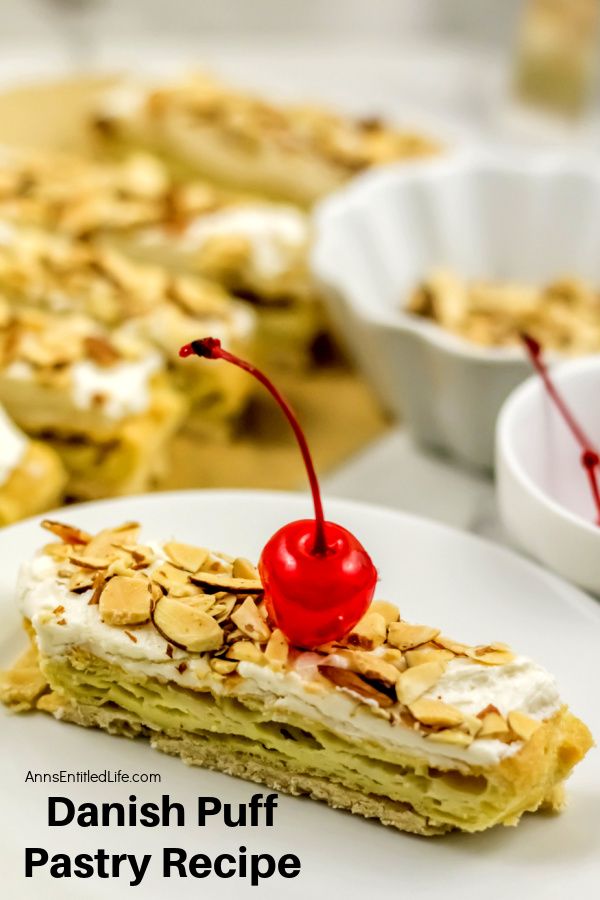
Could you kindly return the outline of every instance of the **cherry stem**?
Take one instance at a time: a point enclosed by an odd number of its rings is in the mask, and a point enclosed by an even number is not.
[[[587,475],[593,500],[596,510],[596,524],[600,525],[600,486],[598,476],[598,470],[600,466],[600,455],[587,435],[572,413],[564,399],[557,389],[549,373],[548,367],[543,357],[542,348],[539,342],[530,335],[523,333],[521,338],[527,351],[533,366],[542,379],[548,393],[582,451],[581,456],[581,463]]]
[[[267,389],[277,402],[291,426],[297,441],[307,473],[313,500],[315,516],[315,538],[311,552],[315,555],[325,555],[328,550],[325,532],[325,524],[323,508],[319,484],[311,454],[305,436],[296,416],[289,404],[270,380],[264,373],[252,364],[242,359],[222,348],[220,340],[210,337],[190,342],[180,349],[179,355],[184,358],[194,355],[207,359],[222,359],[246,371],[256,379]]]

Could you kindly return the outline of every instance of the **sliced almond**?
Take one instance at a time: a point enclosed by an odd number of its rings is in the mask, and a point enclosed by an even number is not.
[[[232,644],[227,652],[226,658],[239,661],[246,661],[256,663],[260,663],[263,658],[262,652],[256,644],[249,640],[238,640]]]
[[[149,547],[137,544],[115,544],[115,547],[125,552],[132,559],[131,568],[135,570],[139,570],[150,567],[155,558],[154,551]]]
[[[454,658],[454,654],[450,651],[445,649],[427,646],[425,646],[405,651],[405,656],[408,666],[415,666],[426,662],[437,661],[446,662]]]
[[[154,570],[151,574],[151,580],[162,587],[168,592],[176,585],[189,585],[189,574],[177,567],[166,562]]]
[[[486,665],[505,665],[514,661],[515,657],[514,653],[504,644],[494,644],[492,645],[480,646],[468,649],[465,654],[470,658]]]
[[[107,580],[104,572],[97,572],[94,574],[93,587],[93,592],[88,602],[88,605],[95,605],[99,604],[101,595]]]
[[[515,710],[508,713],[508,725],[517,737],[524,741],[529,740],[534,733],[540,728],[542,723],[538,720],[533,719],[519,711]]]
[[[289,645],[286,638],[279,629],[275,629],[272,633],[264,652],[266,658],[271,665],[279,666],[283,667],[287,663],[289,652]]]
[[[393,604],[389,602],[380,600],[372,602],[369,611],[378,613],[381,617],[382,615],[387,625],[398,621],[400,617],[400,613],[397,607]]]
[[[232,575],[236,579],[240,578],[254,581],[260,581],[260,576],[257,568],[248,560],[242,557],[238,557],[233,560]]]
[[[210,664],[211,668],[218,674],[223,675],[231,674],[237,670],[237,661],[217,658],[215,659],[211,659]]]
[[[414,648],[433,639],[439,634],[439,630],[425,625],[414,625],[403,622],[397,622],[390,625],[388,629],[387,640],[392,646],[404,651]]]
[[[189,604],[168,596],[163,596],[154,605],[152,612],[152,620],[154,625],[159,632],[167,641],[181,649],[191,652],[201,652],[219,649],[223,642],[223,633],[221,629],[211,616]]]
[[[67,544],[74,545],[83,545],[88,543],[93,538],[90,534],[74,526],[47,519],[44,519],[41,523],[41,527],[51,532],[62,541]]]
[[[472,648],[468,645],[456,641],[450,638],[440,634],[438,634],[435,639],[435,643],[441,647],[446,649],[457,655],[466,655]]]
[[[345,643],[351,646],[355,646],[365,650],[372,650],[384,643],[386,637],[387,627],[384,617],[380,614],[369,609],[366,614],[362,617],[345,639]]]
[[[238,600],[236,596],[232,594],[211,595],[217,597],[211,610],[211,614],[216,621],[220,623],[228,620]]]
[[[194,583],[205,589],[215,589],[219,591],[236,594],[250,594],[254,595],[263,593],[262,583],[258,579],[236,578],[225,573],[201,572],[190,576],[190,580]]]
[[[401,673],[396,683],[396,692],[399,701],[405,705],[410,706],[440,679],[445,669],[445,663],[441,661],[425,662],[420,665],[408,668],[405,672]]]
[[[506,720],[499,712],[490,712],[481,718],[482,725],[477,737],[482,738],[505,738],[509,733],[509,728]]]
[[[108,581],[101,593],[99,603],[100,616],[106,624],[118,626],[140,624],[148,621],[150,617],[151,598],[150,585],[147,579],[138,577],[116,576]]]
[[[395,684],[400,674],[398,668],[374,654],[363,651],[348,651],[340,654],[347,662],[350,670],[356,672],[369,680],[380,682],[390,687]]]
[[[421,698],[409,706],[410,713],[422,724],[433,726],[451,727],[459,725],[464,721],[464,716],[462,712],[455,707],[438,700],[431,700]]]
[[[401,651],[395,648],[386,647],[380,657],[384,661],[394,666],[400,672],[404,671],[407,667],[407,661],[405,655]]]
[[[69,560],[73,565],[86,570],[101,570],[107,568],[107,561],[105,558],[89,557],[70,555]]]
[[[326,665],[319,665],[319,672],[335,685],[356,694],[364,699],[373,700],[380,706],[384,708],[392,706],[395,701],[386,694],[379,691],[357,674],[347,669],[340,668]]]
[[[251,597],[247,597],[238,609],[231,614],[231,619],[246,636],[258,643],[266,643],[269,639],[271,635],[271,630],[259,613],[258,609],[255,602]]]
[[[462,747],[469,747],[474,738],[469,734],[457,728],[445,728],[427,735],[425,740]]]
[[[43,553],[49,556],[58,562],[62,562],[68,560],[73,551],[73,546],[66,543],[53,543],[43,546]]]
[[[84,555],[89,557],[107,560],[112,559],[120,554],[115,545],[124,544],[136,544],[139,536],[140,528],[139,523],[127,522],[115,528],[102,530],[91,539],[85,548]]]
[[[83,593],[90,589],[94,586],[94,582],[95,576],[93,572],[87,571],[74,571],[69,578],[68,587],[69,591],[76,593]]]
[[[164,544],[164,549],[172,562],[177,566],[192,574],[198,572],[205,563],[209,555],[208,549],[178,542],[172,541]]]

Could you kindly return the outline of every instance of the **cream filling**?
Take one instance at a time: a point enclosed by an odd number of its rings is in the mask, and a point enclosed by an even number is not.
[[[2,407],[0,405],[0,485],[4,484],[13,472],[22,462],[28,446],[28,441],[24,434],[13,424]]]
[[[88,606],[89,593],[74,595],[57,578],[57,564],[49,557],[41,555],[22,568],[18,590],[22,613],[33,622],[42,655],[61,658],[76,646],[134,674],[164,678],[185,688],[198,689],[209,686],[217,694],[223,691],[222,682],[213,677],[206,657],[189,655],[175,648],[172,659],[166,656],[167,643],[150,624],[133,628],[137,641],[133,643],[124,630],[102,623],[97,605]],[[243,680],[236,689],[238,694],[259,697],[268,709],[297,714],[351,740],[377,743],[389,749],[412,753],[437,766],[452,760],[473,765],[494,765],[521,748],[519,741],[509,745],[497,740],[479,739],[466,748],[436,743],[434,750],[424,736],[399,723],[392,723],[379,712],[375,703],[366,703],[344,688],[324,690],[311,681],[311,666],[298,666],[296,671],[281,672],[249,662],[241,662],[238,669]],[[512,663],[499,666],[486,666],[461,658],[450,661],[444,675],[426,697],[439,699],[475,714],[492,702],[503,714],[515,709],[539,720],[548,719],[561,705],[554,678],[527,657],[518,656]],[[184,672],[179,672],[177,666],[184,658],[188,664]],[[52,612],[57,605],[65,608],[59,615]]]
[[[154,374],[162,368],[162,362],[160,356],[154,352],[134,362],[120,362],[110,366],[102,367],[88,360],[79,361],[73,365],[71,371],[73,401],[80,409],[90,409],[94,407],[99,396],[103,398],[102,411],[105,416],[116,420],[144,412],[149,408],[151,401],[150,383]]]
[[[214,213],[199,217],[192,221],[182,235],[180,241],[183,248],[191,250],[200,249],[213,238],[241,237],[247,240],[251,250],[251,264],[259,276],[266,279],[278,277],[286,272],[296,261],[298,254],[307,243],[308,233],[306,218],[301,212],[291,207],[262,204],[249,204],[227,208]]]
[[[151,353],[140,359],[132,362],[119,362],[109,366],[100,366],[90,360],[82,360],[73,364],[70,369],[70,395],[75,406],[80,409],[85,410],[96,408],[107,418],[117,420],[147,411],[151,403],[151,381],[155,373],[162,368],[162,361],[159,353]],[[5,375],[16,380],[33,381],[36,376],[35,368],[25,360],[16,360],[5,369]],[[102,399],[102,404],[98,407],[98,398]]]

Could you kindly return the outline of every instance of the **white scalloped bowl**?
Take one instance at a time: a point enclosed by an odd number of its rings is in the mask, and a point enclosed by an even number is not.
[[[501,160],[478,154],[463,154],[444,160],[383,168],[361,177],[323,202],[315,212],[312,269],[326,296],[334,325],[389,412],[407,419],[418,439],[428,446],[446,450],[470,465],[488,468],[494,464],[494,425],[503,400],[531,371],[520,348],[483,348],[447,333],[437,325],[404,312],[402,306],[419,280],[433,269],[444,265],[467,277],[543,283],[566,273],[600,282],[600,167],[589,160],[569,162],[553,157]]]
[[[595,510],[587,476],[581,464],[580,448],[548,397],[538,376],[533,376],[512,393],[503,406],[498,419],[496,439],[497,496],[500,513],[506,528],[522,547],[550,568],[584,588],[600,594],[600,528],[594,523]],[[553,368],[554,381],[594,446],[600,446],[600,357],[596,356],[564,363]]]

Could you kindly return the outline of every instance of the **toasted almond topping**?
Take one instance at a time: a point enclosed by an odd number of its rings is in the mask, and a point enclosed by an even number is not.
[[[131,559],[130,567],[135,570],[146,568],[151,565],[155,558],[154,551],[149,547],[137,544],[115,544],[116,549],[120,550],[127,554]]]
[[[466,655],[472,648],[468,645],[456,641],[450,638],[440,634],[437,634],[434,642],[441,647],[446,649],[457,655]]]
[[[382,615],[369,609],[366,614],[362,617],[345,639],[345,643],[351,646],[355,646],[365,650],[372,650],[384,643],[387,629],[386,622]]]
[[[482,720],[491,712],[495,713],[500,714],[500,710],[493,704],[489,703],[486,707],[481,710],[477,713],[477,717]]]
[[[369,611],[377,613],[383,617],[387,625],[398,621],[400,617],[400,613],[397,607],[393,604],[389,602],[380,600],[372,602]]]
[[[489,712],[482,717],[482,725],[480,730],[478,736],[482,738],[503,738],[508,736],[509,732],[508,724],[505,718],[498,712]]]
[[[65,618],[63,618],[65,617],[58,619],[56,624],[60,626],[63,626],[67,624],[67,622]]]
[[[169,592],[175,585],[189,585],[189,574],[177,567],[168,563],[164,563],[151,573],[151,580]]]
[[[235,594],[250,594],[254,595],[263,593],[262,583],[258,579],[236,578],[225,573],[221,573],[202,572],[190,576],[190,580],[194,583],[205,589],[214,589]]]
[[[272,633],[264,652],[266,658],[271,665],[279,666],[283,666],[287,663],[289,652],[289,645],[284,635],[279,629],[275,629]]]
[[[74,565],[87,570],[101,570],[106,569],[107,565],[106,559],[101,558],[77,556],[71,555],[68,560]]]
[[[263,658],[262,652],[256,644],[249,640],[239,640],[232,644],[227,652],[226,657],[232,660],[260,663]]]
[[[456,746],[468,747],[472,743],[473,739],[471,735],[457,728],[446,728],[426,735],[426,740],[434,742],[448,744]]]
[[[434,685],[441,678],[446,664],[442,661],[434,661],[420,664],[420,665],[408,668],[405,672],[401,673],[396,684],[396,691],[399,701],[405,705],[409,706]]]
[[[105,560],[111,560],[120,554],[115,545],[130,544],[136,544],[139,536],[140,528],[139,524],[132,522],[128,522],[114,528],[102,530],[91,539],[85,548],[83,556]]]
[[[251,597],[247,597],[238,609],[231,614],[231,619],[246,636],[258,643],[266,643],[269,639],[271,635],[271,630],[259,613],[255,602]]]
[[[106,624],[118,626],[140,624],[148,621],[150,617],[151,597],[149,582],[144,578],[134,576],[130,577],[118,575],[110,579],[106,584],[100,595],[99,608],[101,618]]]
[[[65,608],[63,605],[59,605],[53,609],[53,613],[56,615],[60,615],[65,612]]]
[[[405,651],[405,655],[408,666],[415,666],[426,662],[435,661],[439,661],[446,662],[454,658],[454,654],[450,651],[445,649],[437,648],[433,646],[423,646],[418,648]]]
[[[394,702],[388,695],[378,690],[360,676],[350,670],[327,665],[320,665],[318,668],[320,673],[338,687],[345,689],[365,699],[374,701],[380,706],[384,708],[392,706]]]
[[[428,626],[420,625],[413,625],[403,622],[397,622],[390,625],[388,631],[387,639],[389,644],[403,651],[411,649],[427,642],[434,638],[439,634],[439,630]]]
[[[463,722],[459,728],[474,737],[481,731],[482,725],[482,721],[474,715],[464,714]]]
[[[52,543],[44,546],[43,549],[43,553],[49,556],[58,562],[67,561],[73,551],[73,545],[65,543]]]
[[[524,741],[529,740],[534,733],[540,728],[542,723],[538,720],[533,719],[519,711],[515,710],[508,713],[508,725],[517,737]]]
[[[417,720],[426,725],[435,726],[451,727],[461,724],[464,720],[464,716],[462,712],[455,707],[438,700],[430,700],[421,698],[409,706],[410,712]]]
[[[201,652],[219,649],[223,642],[223,633],[221,629],[211,616],[189,604],[168,596],[163,596],[154,605],[152,612],[152,621],[158,631],[167,641],[181,649],[191,652]]]
[[[69,591],[76,593],[83,593],[94,586],[95,579],[95,575],[93,572],[85,571],[74,571],[69,578],[68,587]]]
[[[88,602],[88,605],[95,605],[99,604],[100,598],[101,595],[107,580],[104,572],[98,572],[94,574],[93,588],[93,592]]]
[[[217,674],[226,675],[233,673],[237,670],[237,661],[217,658],[213,658],[210,662],[210,666]]]
[[[380,658],[384,661],[396,667],[398,671],[403,672],[407,667],[407,660],[405,654],[396,648],[386,647],[383,651]]]
[[[58,537],[62,541],[67,544],[74,545],[83,545],[88,543],[91,539],[91,535],[84,531],[74,526],[47,519],[44,519],[41,523],[41,527],[51,532]]]
[[[508,664],[514,661],[515,655],[503,645],[491,645],[489,646],[483,646],[472,648],[466,651],[466,655],[470,658],[480,663],[487,665],[503,665]]]
[[[260,581],[260,576],[257,568],[248,560],[242,557],[238,557],[233,560],[232,576],[237,579],[245,579],[253,581]]]
[[[198,572],[205,563],[209,555],[208,549],[174,541],[164,544],[164,550],[174,564],[192,574]]]
[[[377,681],[391,687],[395,684],[400,674],[398,668],[392,664],[385,661],[382,657],[378,657],[371,653],[363,651],[342,651],[338,654],[347,662],[349,669],[361,675],[368,680]]]
[[[176,667],[179,673],[182,674],[187,670],[188,666],[187,662],[183,661],[182,661]]]
[[[217,622],[225,622],[229,617],[235,606],[238,599],[234,594],[216,594],[218,595],[210,595],[216,599],[211,609],[211,614]]]

